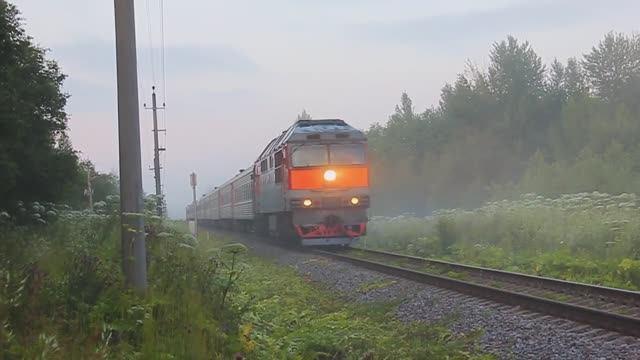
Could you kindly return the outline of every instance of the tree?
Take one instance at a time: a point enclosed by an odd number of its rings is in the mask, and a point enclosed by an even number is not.
[[[543,64],[541,59],[530,46],[528,42],[520,43],[512,35],[505,40],[494,44],[490,54],[491,63],[488,70],[488,82],[490,90],[495,96],[502,109],[503,115],[497,118],[501,120],[497,127],[503,134],[505,141],[510,143],[514,151],[521,152],[526,155],[532,153],[544,140],[551,118],[544,112],[543,100],[546,96],[546,68]]]
[[[444,85],[438,106],[422,112],[416,112],[410,97],[404,93],[385,125],[373,125],[368,131],[372,179],[372,193],[377,199],[374,211],[386,214],[408,211],[426,213],[440,207],[473,207],[494,196],[509,196],[521,191],[533,191],[553,195],[567,192],[596,190],[613,192],[640,191],[640,148],[637,144],[640,137],[640,77],[630,72],[613,103],[591,94],[589,90],[592,75],[577,58],[569,58],[565,64],[555,59],[547,68],[528,43],[509,37],[504,41],[495,43],[490,52],[491,63],[485,72],[470,64],[451,84]],[[611,62],[632,63],[629,52],[618,51],[609,55]]]
[[[307,113],[305,109],[303,109],[302,113],[301,113],[297,116],[297,120],[312,120],[312,119],[311,115]]]
[[[47,59],[45,50],[36,46],[24,30],[16,7],[4,0],[0,0],[0,185],[0,208],[7,207],[17,200],[34,201],[63,201],[78,179],[78,158],[67,137],[67,115],[64,109],[68,96],[60,90],[65,76],[54,61]]]
[[[415,119],[416,115],[414,109],[412,101],[406,92],[403,92],[401,96],[401,100],[400,104],[395,106],[395,112],[390,118],[389,122],[391,125],[411,122]]]
[[[625,89],[632,81],[640,76],[640,35],[636,35],[629,37],[621,33],[617,33],[609,32],[597,45],[593,47],[590,53],[584,55],[582,64],[597,95],[609,101],[613,101],[619,99]]]
[[[567,93],[566,80],[566,68],[561,62],[556,59],[554,59],[550,67],[549,80],[548,86],[550,95],[559,99],[563,102],[565,101],[568,95]]]
[[[109,196],[115,195],[119,195],[119,179],[115,174],[111,173],[97,173],[93,179],[94,201],[106,201]]]
[[[83,191],[75,191],[78,203],[75,207],[88,207],[88,194],[86,194],[88,186],[87,181],[91,180],[92,198],[94,203],[101,202],[105,202],[109,196],[118,195],[119,193],[119,179],[114,173],[103,173],[96,171],[94,164],[90,160],[85,160],[80,163],[80,176],[82,180],[82,187]]]
[[[545,68],[540,57],[535,52],[527,42],[519,44],[517,39],[510,35],[506,41],[502,41],[494,44],[490,54],[491,64],[488,71],[488,78],[491,89],[501,102],[508,102],[525,97],[533,97],[540,98],[544,93]]]
[[[569,98],[580,98],[588,96],[589,90],[583,68],[576,58],[573,57],[568,59],[565,69],[564,79],[566,92]]]

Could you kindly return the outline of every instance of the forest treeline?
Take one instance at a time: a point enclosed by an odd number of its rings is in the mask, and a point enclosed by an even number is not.
[[[22,204],[35,201],[64,203],[75,208],[88,207],[86,192],[88,183],[87,172],[91,177],[94,201],[103,201],[109,195],[118,193],[118,180],[115,175],[97,172],[90,161],[81,159],[79,153],[73,149],[68,137],[68,115],[65,108],[69,96],[61,89],[65,76],[55,61],[48,59],[45,49],[37,46],[23,28],[19,13],[15,6],[5,1],[0,1],[0,185],[0,210],[14,210]]]
[[[552,197],[562,193],[598,191],[616,194],[626,192],[640,193],[640,36],[612,32],[605,35],[588,53],[546,65],[528,42],[522,42],[511,36],[505,40],[494,43],[489,53],[490,65],[484,70],[469,64],[454,82],[443,87],[438,105],[421,112],[416,111],[408,94],[403,92],[400,103],[384,125],[375,124],[367,131],[372,161],[372,188],[376,214],[395,214],[401,212],[426,214],[437,208],[474,207],[489,199],[512,197],[517,194],[532,192]]]

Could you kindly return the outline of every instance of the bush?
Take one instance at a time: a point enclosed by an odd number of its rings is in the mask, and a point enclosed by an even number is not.
[[[239,348],[237,323],[242,311],[226,305],[237,292],[237,281],[244,263],[239,260],[243,247],[210,248],[168,224],[148,219],[155,235],[148,235],[149,289],[145,295],[135,294],[125,287],[120,268],[118,217],[81,212],[62,211],[56,222],[41,226],[24,226],[13,223],[2,225],[3,238],[0,247],[0,346],[2,357],[45,358],[90,358],[95,357],[122,358],[157,358],[171,355],[180,358],[226,358]]]
[[[533,194],[524,194],[517,200],[506,200],[490,202],[475,210],[442,210],[427,218],[408,217],[390,218],[374,217],[369,227],[370,231],[363,245],[431,257],[438,257],[480,265],[611,286],[640,289],[640,280],[635,271],[636,263],[640,259],[640,199],[634,194],[612,195],[594,192],[592,193],[566,194],[553,199]]]

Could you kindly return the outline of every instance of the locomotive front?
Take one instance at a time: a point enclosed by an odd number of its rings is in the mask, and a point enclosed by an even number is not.
[[[332,124],[300,126],[292,133],[286,145],[288,161],[288,190],[286,196],[290,209],[293,226],[303,245],[349,245],[358,238],[366,234],[367,212],[369,205],[369,175],[367,157],[366,139],[363,133],[343,123]]]

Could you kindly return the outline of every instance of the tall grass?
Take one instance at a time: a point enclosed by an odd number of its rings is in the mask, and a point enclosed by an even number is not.
[[[158,218],[146,217],[149,270],[149,290],[143,295],[131,292],[124,286],[120,271],[119,222],[116,217],[85,212],[63,211],[56,216],[26,225],[5,222],[0,227],[0,357],[55,359],[82,358],[135,359],[229,359],[238,352],[257,359],[324,359],[413,358],[490,359],[489,355],[476,353],[476,334],[453,338],[442,325],[412,324],[408,326],[392,319],[387,313],[392,305],[373,307],[345,303],[337,297],[310,284],[293,270],[256,257],[243,255],[246,247],[202,236],[198,239],[185,233],[184,223],[162,224]]]
[[[595,192],[591,193],[569,194],[553,199],[531,194],[522,195],[519,200],[491,202],[476,210],[444,210],[426,218],[403,216],[392,218],[373,218],[366,241],[367,246],[382,248],[430,257],[438,257],[492,267],[631,289],[640,289],[640,210],[638,197],[634,194],[611,195]]]
[[[10,223],[0,225],[0,352],[4,358],[229,358],[233,352],[241,350],[237,326],[240,312],[224,303],[235,294],[238,271],[238,248],[209,248],[170,225],[161,225],[158,219],[148,218],[149,271],[150,287],[145,295],[134,294],[125,287],[120,271],[119,222],[116,217],[67,211],[59,214],[57,220],[47,224],[20,226]]]

